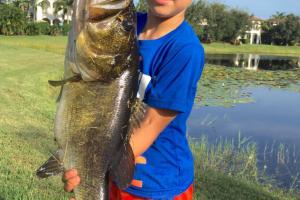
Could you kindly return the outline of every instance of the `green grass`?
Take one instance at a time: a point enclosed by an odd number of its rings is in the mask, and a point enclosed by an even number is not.
[[[273,186],[265,184],[263,185],[259,183],[258,179],[263,177],[258,174],[256,153],[257,154],[256,144],[247,138],[243,138],[240,134],[237,141],[220,139],[214,144],[208,143],[206,136],[199,139],[190,139],[190,144],[195,160],[195,167],[196,171],[195,176],[195,199],[206,200],[299,200],[300,196],[297,191],[293,192],[284,191]]]
[[[196,178],[198,183],[195,187],[196,194],[195,195],[195,199],[204,200],[296,200],[300,199],[300,197],[289,195],[279,190],[273,190],[265,186],[263,187],[259,184],[247,181],[236,177],[225,175],[219,172],[208,169],[201,175]]]
[[[252,45],[246,44],[238,46],[233,45],[226,43],[214,43],[210,44],[204,44],[204,46],[206,53],[225,53],[223,54],[230,53],[228,54],[237,53],[245,53],[264,54],[277,55],[296,56],[300,56],[300,46],[285,46],[263,45]],[[16,44],[21,47],[33,48],[34,49],[43,50],[54,53],[62,54],[64,53],[67,40],[67,36],[6,36],[0,36],[0,45],[8,45],[15,46]]]
[[[50,156],[50,152],[54,151],[56,147],[54,143],[52,130],[55,110],[55,101],[58,91],[47,84],[47,80],[52,79],[57,79],[62,76],[65,44],[66,37],[56,37],[40,36],[38,37],[0,37],[0,150],[0,200],[60,200],[67,199],[67,195],[63,192],[61,178],[57,177],[44,180],[39,180],[35,175],[35,170]],[[222,200],[220,199],[234,200],[241,199],[245,200],[264,199],[295,199],[291,197],[285,197],[282,195],[278,198],[278,192],[272,192],[253,183],[222,174],[217,169],[212,167],[204,171],[197,170],[196,185],[196,199],[207,200],[205,199]],[[218,154],[202,154],[202,159],[214,156],[218,158]],[[201,161],[199,152],[195,154],[197,163]],[[211,166],[221,166],[220,162],[213,162],[217,164]]]
[[[65,51],[67,41],[67,37],[65,36],[13,36],[1,36],[0,34],[0,48],[1,46],[10,47],[18,47],[27,48],[44,51],[53,53],[63,55]]]
[[[264,45],[256,45],[244,44],[239,46],[233,45],[226,43],[214,43],[210,44],[204,44],[205,52],[208,53],[216,53],[214,54],[220,53],[225,54],[246,53],[258,54],[277,55],[295,56],[299,57],[300,53],[300,46],[284,46]]]
[[[59,177],[46,180],[38,180],[35,175],[35,171],[49,156],[51,151],[55,149],[52,135],[53,121],[53,116],[55,109],[55,98],[57,91],[47,85],[47,79],[55,79],[61,76],[63,56],[47,51],[43,51],[32,48],[25,48],[21,46],[11,43],[8,45],[0,45],[0,94],[1,92],[0,104],[0,199],[11,200],[18,200],[37,199],[43,200],[64,199],[64,194],[62,190],[62,184]]]

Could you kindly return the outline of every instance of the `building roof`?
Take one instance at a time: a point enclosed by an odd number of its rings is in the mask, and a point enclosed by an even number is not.
[[[252,15],[250,16],[250,20],[255,21],[264,21],[264,20],[256,16]]]

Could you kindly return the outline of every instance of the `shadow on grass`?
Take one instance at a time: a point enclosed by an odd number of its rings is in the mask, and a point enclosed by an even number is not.
[[[196,177],[195,190],[195,194],[196,200],[238,200],[280,200],[280,198],[270,192],[266,190],[258,184],[252,183],[236,177],[226,176],[220,173],[210,170],[208,170],[200,176]],[[293,198],[288,198],[291,199]]]
[[[25,126],[20,129],[22,131],[16,131],[15,134],[17,135],[18,139],[22,140],[23,143],[27,143],[30,147],[31,148],[36,150],[42,153],[43,154],[48,154],[54,150],[56,150],[52,148],[55,148],[54,135],[51,131],[49,134],[49,131],[45,128],[41,126],[36,126],[28,125],[30,126]]]

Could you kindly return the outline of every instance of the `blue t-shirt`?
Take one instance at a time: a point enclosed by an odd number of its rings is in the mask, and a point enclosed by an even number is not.
[[[193,183],[194,175],[193,159],[186,136],[186,122],[192,108],[197,88],[197,83],[201,75],[204,64],[204,50],[197,37],[188,23],[184,21],[174,30],[159,39],[151,40],[139,40],[139,49],[142,59],[140,63],[140,82],[138,96],[148,105],[155,108],[174,110],[178,112],[176,118],[163,130],[155,141],[146,152],[142,155],[147,163],[136,164],[134,179],[140,183],[139,186],[133,185],[126,189],[128,193],[147,198],[164,200],[171,199],[175,196],[183,192]],[[146,22],[147,18],[147,14],[138,14],[138,19],[137,34],[141,32]]]

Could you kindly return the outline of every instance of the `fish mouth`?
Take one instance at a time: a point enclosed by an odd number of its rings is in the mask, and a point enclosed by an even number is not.
[[[88,12],[88,17],[89,21],[95,22],[100,21],[106,18],[116,14],[129,6],[132,0],[91,0],[89,1]]]

